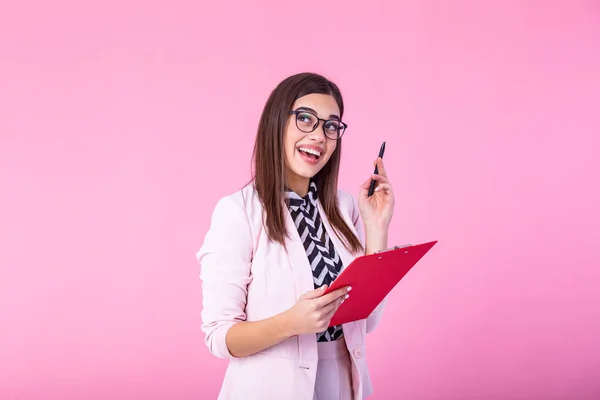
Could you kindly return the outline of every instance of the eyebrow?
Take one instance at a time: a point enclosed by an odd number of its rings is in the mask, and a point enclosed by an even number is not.
[[[309,107],[298,107],[297,110],[302,110],[311,112],[318,116],[318,113],[313,109]],[[329,114],[329,119],[333,119],[340,120],[340,118],[339,116],[335,114],[331,114],[330,116]]]

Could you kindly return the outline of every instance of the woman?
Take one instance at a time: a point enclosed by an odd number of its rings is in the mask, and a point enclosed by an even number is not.
[[[366,361],[365,334],[373,330],[381,318],[384,301],[367,319],[328,328],[329,321],[339,306],[351,293],[347,287],[323,296],[324,289],[355,257],[387,248],[388,229],[393,213],[394,195],[381,158],[375,161],[380,174],[368,177],[360,188],[357,202],[347,193],[337,189],[341,150],[341,138],[347,126],[342,120],[344,108],[341,93],[336,85],[320,75],[304,72],[285,79],[271,93],[261,116],[253,155],[254,167],[253,181],[241,190],[219,200],[213,212],[210,228],[197,255],[201,270],[203,300],[202,325],[206,344],[213,355],[230,360],[218,399],[295,399],[302,400],[361,399],[371,394],[372,388]],[[372,178],[377,181],[376,193],[368,198],[367,193]]]

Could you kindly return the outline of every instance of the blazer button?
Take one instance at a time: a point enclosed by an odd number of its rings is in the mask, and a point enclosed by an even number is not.
[[[353,352],[354,357],[358,359],[363,357],[364,354],[362,349],[360,348],[355,348]]]

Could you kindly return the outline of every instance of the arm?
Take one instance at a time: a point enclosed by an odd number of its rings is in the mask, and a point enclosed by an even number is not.
[[[287,327],[289,324],[285,314],[281,313],[272,317],[262,320],[254,322],[241,322],[232,326],[226,334],[226,344],[230,353],[234,357],[243,357],[250,356],[277,344],[293,336]]]
[[[291,334],[288,330],[288,322],[284,313],[261,321],[247,322],[245,311],[248,284],[252,281],[251,271],[252,255],[252,235],[246,215],[242,207],[226,196],[218,202],[212,215],[211,224],[202,246],[197,255],[197,259],[201,266],[202,294],[203,308],[201,314],[203,331],[205,335],[205,343],[212,354],[220,358],[234,358],[252,355],[289,338]]]
[[[388,230],[377,229],[377,227],[367,226],[363,223],[359,210],[358,205],[354,198],[352,196],[352,205],[353,203],[352,215],[353,223],[357,231],[359,239],[365,248],[365,255],[372,254],[380,250],[386,249],[388,246]],[[380,321],[385,307],[386,300],[385,298],[366,319],[366,332],[370,333],[376,328]]]

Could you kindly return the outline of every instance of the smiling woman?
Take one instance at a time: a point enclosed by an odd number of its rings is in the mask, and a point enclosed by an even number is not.
[[[284,140],[286,144],[286,165],[291,171],[304,179],[300,179],[298,188],[290,187],[298,194],[305,195],[308,188],[307,178],[316,175],[314,171],[306,171],[304,175],[296,173],[295,167],[300,170],[303,164],[294,165],[289,155],[287,143],[294,144],[296,139],[304,143],[299,143],[295,147],[299,152],[302,160],[310,165],[316,166],[326,164],[330,157],[337,147],[337,142],[345,130],[346,125],[340,121],[339,108],[334,98],[330,95],[312,93],[302,97],[295,102],[298,106],[290,114],[295,116],[295,124],[297,128],[297,133],[293,128],[288,126]],[[331,110],[327,120],[318,117],[318,113],[315,108],[321,110]],[[315,133],[322,120],[323,135],[319,132]],[[291,186],[290,177],[290,171],[288,171],[287,181]],[[314,108],[308,107],[301,104],[314,104]],[[292,123],[291,119],[288,124]]]
[[[372,388],[365,356],[365,334],[373,330],[381,318],[384,302],[365,320],[329,327],[329,322],[339,306],[349,295],[350,288],[346,287],[328,294],[324,290],[355,257],[387,248],[387,237],[394,206],[394,195],[381,159],[375,160],[380,174],[368,177],[359,189],[358,203],[350,194],[337,189],[342,139],[347,127],[342,121],[344,108],[340,90],[334,83],[317,74],[305,73],[289,77],[277,86],[266,103],[260,121],[253,155],[254,163],[253,179],[244,189],[220,199],[213,212],[211,226],[197,255],[201,268],[203,304],[202,317],[206,345],[215,356],[230,359],[219,399],[361,399],[371,394]],[[378,189],[373,197],[366,195],[372,178],[378,182]]]

